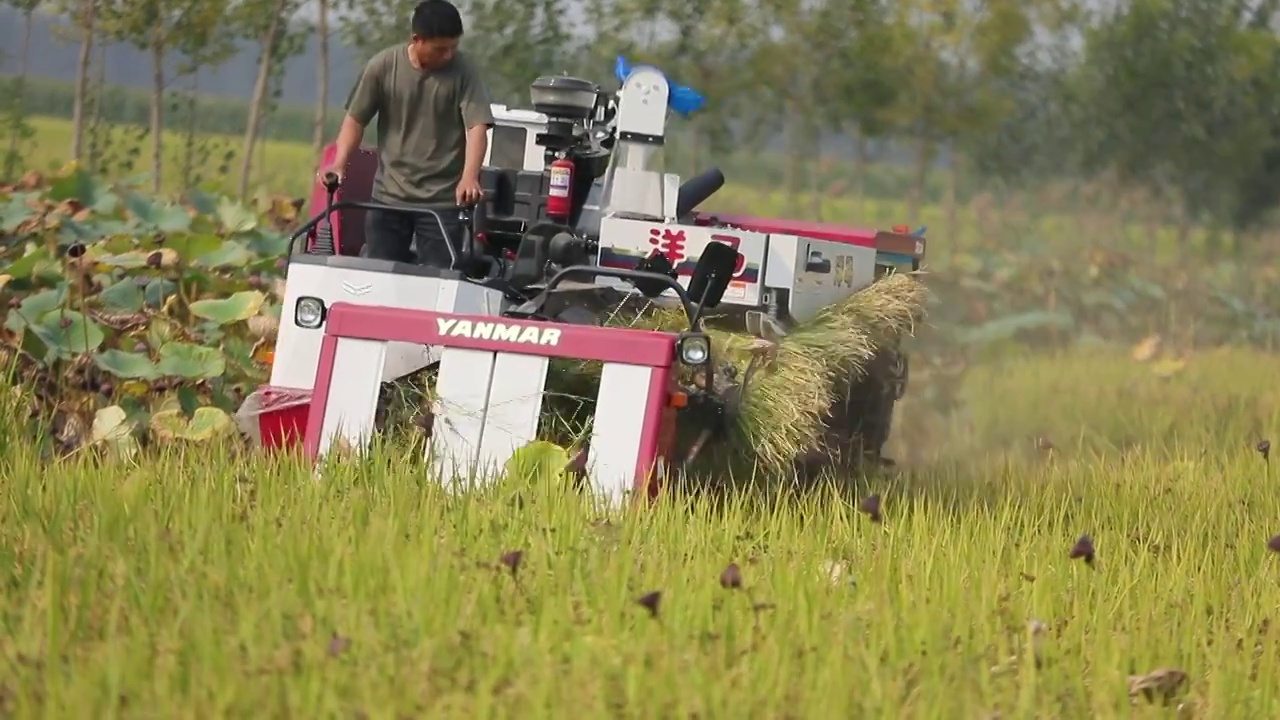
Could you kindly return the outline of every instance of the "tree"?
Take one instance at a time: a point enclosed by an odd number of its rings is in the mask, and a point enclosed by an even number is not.
[[[83,160],[91,70],[95,36],[97,29],[97,10],[100,0],[61,0],[54,5],[55,9],[69,16],[71,28],[74,32],[78,46],[78,53],[74,89],[72,117],[72,141],[70,151],[72,159],[79,162]]]
[[[239,16],[237,22],[245,35],[256,39],[259,49],[258,67],[245,125],[238,187],[241,198],[248,196],[253,163],[253,157],[267,109],[273,74],[278,72],[281,63],[295,44],[287,43],[291,24],[302,3],[298,0],[246,0],[238,6]]]
[[[410,14],[406,11],[414,4],[403,0],[336,0],[334,10],[339,13],[338,28],[339,36],[346,45],[357,50],[362,62],[366,61],[380,50],[397,42],[408,42]]]
[[[953,167],[948,195],[954,195],[958,163],[966,140],[991,131],[1009,111],[1008,80],[1020,70],[1024,50],[1033,37],[1035,11],[1054,0],[985,0],[977,5],[960,0],[922,1],[896,4],[893,26],[899,34],[899,57],[902,63],[903,92],[899,94],[895,123],[916,145],[913,184],[908,210],[909,220],[917,221],[925,193],[928,172],[940,150],[950,148]]]
[[[235,52],[235,37],[227,31],[225,18],[230,6],[229,0],[205,0],[191,10],[190,25],[175,38],[174,48],[182,57],[176,74],[189,80],[186,96],[186,125],[180,173],[183,185],[188,187],[197,183],[197,165],[208,161],[207,143],[199,139],[199,77],[202,70],[218,67],[227,61]]]
[[[869,140],[886,137],[891,129],[893,107],[898,101],[905,69],[897,60],[899,36],[892,24],[891,4],[885,0],[850,0],[846,3],[837,3],[827,11],[833,15],[820,26],[829,32],[835,28],[843,34],[842,41],[830,43],[827,66],[835,69],[823,80],[825,120],[829,125],[853,135],[855,160],[855,192],[860,197],[865,188]]]
[[[199,31],[199,20],[210,15],[199,11],[206,4],[206,0],[103,0],[100,11],[101,26],[107,36],[147,51],[150,55],[152,81],[149,126],[152,143],[152,178],[154,191],[159,192],[162,186],[164,121],[164,98],[166,89],[165,62],[167,52],[175,46],[184,32]]]
[[[566,0],[523,0],[517,3],[506,0],[466,0],[458,3],[464,19],[466,33],[464,50],[484,68],[486,85],[496,102],[513,105],[527,104],[530,84],[539,76],[564,71],[571,34],[563,21],[568,12]]]
[[[317,0],[316,36],[317,40],[317,89],[316,110],[313,140],[313,150],[318,163],[324,146],[329,100],[330,71],[329,44],[331,31],[329,22],[330,0]]]
[[[1077,79],[1090,116],[1097,121],[1092,133],[1082,135],[1082,165],[1091,172],[1115,171],[1122,181],[1137,184],[1183,208],[1182,236],[1185,243],[1192,219],[1244,226],[1258,217],[1257,208],[1241,214],[1248,180],[1264,173],[1268,148],[1276,148],[1277,83],[1275,77],[1280,50],[1268,16],[1259,26],[1253,10],[1213,0],[1135,0],[1095,26],[1087,36],[1085,62]]]
[[[40,3],[39,0],[7,0],[10,4],[21,12],[23,17],[22,45],[19,54],[19,71],[13,82],[13,88],[6,101],[9,105],[8,120],[8,148],[5,154],[3,177],[15,177],[21,160],[20,149],[23,140],[31,135],[31,130],[26,121],[26,83],[29,70],[30,52],[33,32],[34,14]]]

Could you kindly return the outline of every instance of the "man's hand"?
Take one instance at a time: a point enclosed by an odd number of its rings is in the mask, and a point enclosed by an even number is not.
[[[461,207],[468,207],[477,204],[482,196],[482,190],[478,179],[466,177],[464,177],[458,185],[456,191],[456,202]]]
[[[318,180],[323,181],[326,174],[331,173],[337,175],[339,184],[341,184],[344,178],[345,166],[346,163],[336,163],[332,165],[321,169],[317,176]]]

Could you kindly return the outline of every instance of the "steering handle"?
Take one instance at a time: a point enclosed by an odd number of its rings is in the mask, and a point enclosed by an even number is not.
[[[341,180],[337,173],[331,172],[326,172],[322,177],[322,183],[326,190],[332,194],[341,186]]]
[[[346,200],[333,202],[332,192],[325,210],[296,230],[289,239],[287,250],[288,255],[292,255],[297,241],[326,219],[334,212],[345,209],[358,210],[379,210],[409,213],[413,215],[433,217],[450,256],[450,269],[457,269],[462,259],[454,241],[446,230],[442,214],[447,213],[456,213],[462,224],[463,237],[462,239],[463,253],[470,255],[474,219],[471,214],[475,206],[428,206],[396,205],[371,201],[352,201]],[[482,193],[482,199],[489,197],[491,193],[487,196]]]

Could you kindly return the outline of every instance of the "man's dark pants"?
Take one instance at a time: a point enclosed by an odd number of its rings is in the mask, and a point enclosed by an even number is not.
[[[446,238],[441,236],[440,227],[435,216],[430,214],[382,210],[367,210],[365,222],[365,243],[361,253],[363,257],[426,265],[431,267],[448,268],[452,265]],[[460,228],[456,212],[440,212],[439,216],[449,237],[455,244],[458,240]],[[416,258],[413,246],[416,237]]]

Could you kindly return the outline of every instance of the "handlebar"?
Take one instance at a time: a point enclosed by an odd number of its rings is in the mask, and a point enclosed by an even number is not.
[[[327,219],[335,211],[344,209],[375,210],[402,212],[422,216],[429,215],[435,218],[439,230],[449,252],[451,260],[451,268],[458,264],[458,254],[446,230],[440,212],[458,212],[461,221],[466,222],[470,208],[457,207],[447,208],[441,207],[405,206],[367,201],[340,201],[327,204],[325,211],[314,217],[294,232],[289,240],[287,251],[289,255],[294,254],[298,239],[307,235],[321,222]]]
[[[325,210],[300,227],[289,239],[286,251],[289,257],[294,254],[298,239],[307,235],[322,221],[327,221],[334,211],[344,209],[377,210],[404,212],[415,215],[431,215],[435,220],[450,257],[450,269],[456,269],[460,263],[459,253],[445,227],[441,213],[457,212],[460,223],[465,226],[471,222],[473,218],[471,214],[475,206],[439,206],[435,207],[403,205],[395,205],[370,201],[335,201],[336,192],[341,186],[341,179],[335,172],[325,172],[320,179],[327,193]],[[492,191],[482,190],[478,204],[492,198]],[[470,255],[470,246],[473,239],[469,234],[462,250]]]
[[[612,277],[625,280],[662,281],[669,289],[674,290],[693,329],[697,315],[695,304],[684,287],[676,279],[662,273],[622,268],[612,268],[590,265],[577,265],[567,267],[559,271],[546,282],[542,294],[545,298],[561,282],[575,275]]]

